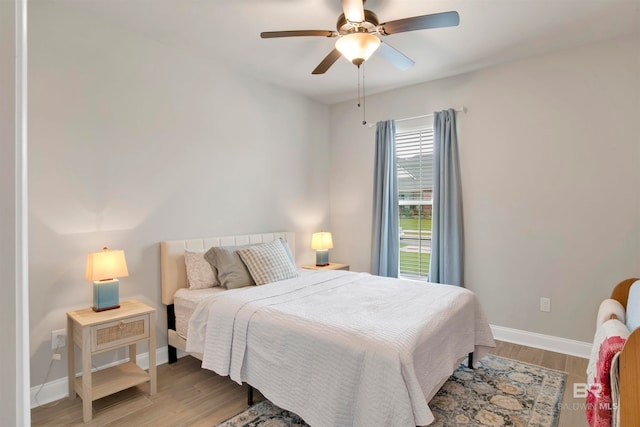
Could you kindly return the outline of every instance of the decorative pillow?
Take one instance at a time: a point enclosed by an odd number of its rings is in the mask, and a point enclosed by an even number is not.
[[[626,314],[626,325],[630,332],[633,332],[636,328],[640,327],[640,280],[634,282],[630,288],[627,301]]]
[[[211,267],[216,269],[218,278],[221,285],[228,289],[233,289],[242,287],[255,285],[255,283],[246,267],[235,250],[248,246],[232,246],[230,247],[213,247],[205,253],[204,258],[210,263]]]
[[[220,285],[215,272],[210,263],[206,261],[204,257],[205,253],[204,251],[199,252],[197,251],[185,250],[184,254],[187,278],[189,289],[202,289],[209,288]]]
[[[299,276],[297,270],[286,250],[282,240],[278,239],[273,241],[237,250],[237,252],[249,271],[256,284],[260,285]]]

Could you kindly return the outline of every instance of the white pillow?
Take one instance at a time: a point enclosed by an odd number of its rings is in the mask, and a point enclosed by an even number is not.
[[[209,288],[220,285],[216,273],[210,263],[205,260],[204,256],[205,252],[203,251],[197,251],[185,250],[184,254],[188,284],[190,289],[202,289]]]
[[[640,327],[640,279],[639,281],[634,282],[630,288],[627,301],[626,314],[626,325],[630,332],[633,332],[636,328]]]
[[[273,241],[245,248],[239,249],[236,251],[246,266],[257,286],[260,285],[290,278],[297,277],[298,273],[295,265],[292,261],[285,247],[285,242],[278,239]]]

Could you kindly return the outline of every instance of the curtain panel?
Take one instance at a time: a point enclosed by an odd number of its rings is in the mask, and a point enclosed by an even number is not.
[[[429,277],[429,282],[442,283],[463,286],[464,280],[464,264],[463,227],[461,185],[455,110],[448,110],[434,113],[434,166],[432,228],[431,256],[430,260]]]
[[[375,151],[373,204],[372,241],[372,274],[390,277],[398,277],[399,269],[399,218],[398,195],[395,137],[395,124],[393,120],[377,122],[376,132]]]

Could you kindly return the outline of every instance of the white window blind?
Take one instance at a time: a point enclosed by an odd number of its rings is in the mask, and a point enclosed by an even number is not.
[[[400,277],[426,278],[428,274],[431,243],[432,194],[433,148],[433,128],[422,129],[396,133],[396,155],[399,197],[400,249]]]

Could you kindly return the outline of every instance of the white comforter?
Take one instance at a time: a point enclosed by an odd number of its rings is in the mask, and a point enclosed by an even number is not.
[[[244,288],[222,293],[200,303],[190,321],[186,351],[204,353],[202,366],[221,375],[228,375],[238,383],[247,382],[258,389],[275,404],[297,413],[312,426],[424,426],[435,420],[427,403],[443,382],[455,369],[460,358],[474,350],[476,361],[495,345],[487,320],[475,294],[467,290],[453,286],[384,278],[367,274],[342,271],[319,271],[300,277],[257,287]]]

